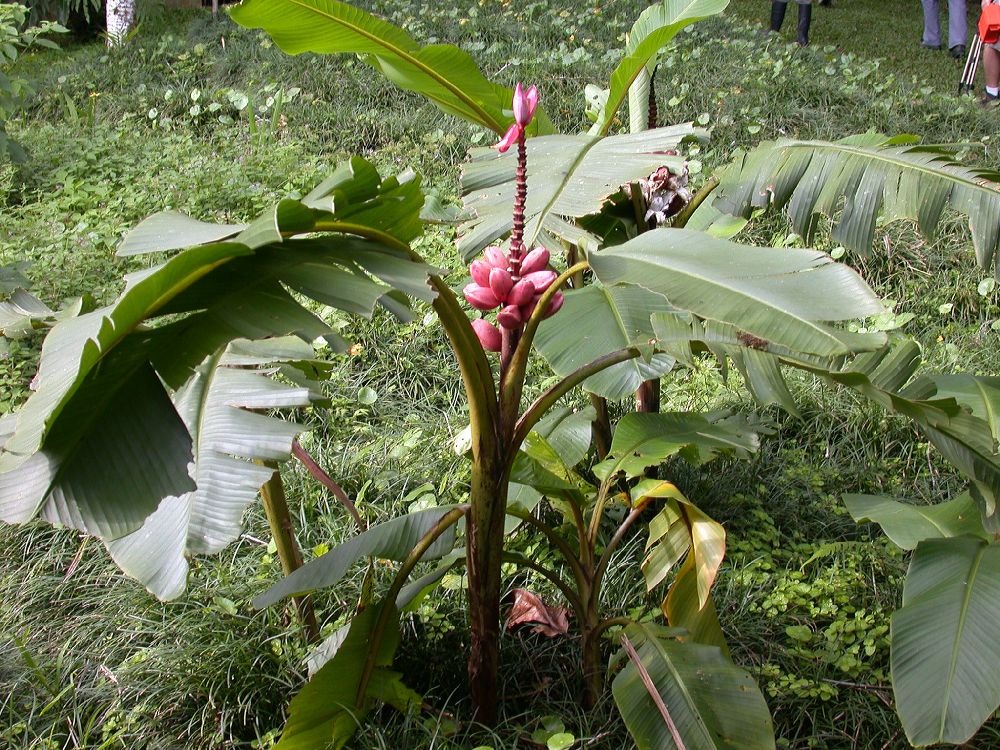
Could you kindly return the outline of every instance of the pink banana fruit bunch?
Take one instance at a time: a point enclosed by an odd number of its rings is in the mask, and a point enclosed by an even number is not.
[[[550,257],[548,250],[538,247],[521,258],[509,257],[500,247],[489,247],[484,252],[483,258],[473,261],[469,268],[473,281],[464,287],[463,295],[471,306],[483,312],[499,308],[496,319],[499,326],[509,330],[522,328],[534,311],[542,294],[557,279],[557,274],[548,265]],[[501,351],[501,333],[497,326],[482,317],[471,322],[480,342],[485,350],[495,352]],[[549,302],[543,317],[554,315],[562,306],[565,298],[558,291]]]

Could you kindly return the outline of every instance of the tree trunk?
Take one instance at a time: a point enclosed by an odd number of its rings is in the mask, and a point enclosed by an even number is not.
[[[507,488],[507,473],[505,463],[497,456],[480,456],[480,460],[474,463],[470,491],[471,510],[468,518],[467,541],[467,561],[471,643],[468,665],[468,673],[474,720],[489,726],[495,724],[497,718],[500,622],[501,569]]]
[[[643,382],[637,390],[635,395],[636,405],[636,411],[642,413],[659,413],[660,409],[660,379],[655,379]]]
[[[600,635],[597,631],[598,621],[597,612],[591,611],[585,614],[586,621],[581,623],[581,654],[583,677],[583,704],[585,709],[591,709],[596,706],[604,690],[604,672],[602,656]]]
[[[114,47],[121,46],[132,29],[135,23],[135,0],[106,0],[106,15],[107,47]]]

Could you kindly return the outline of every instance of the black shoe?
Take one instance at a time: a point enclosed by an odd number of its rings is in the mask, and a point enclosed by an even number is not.
[[[787,7],[787,0],[785,1],[774,0],[772,3],[770,27],[770,31],[775,32],[779,32],[783,24]]]
[[[833,3],[832,0],[820,0],[819,4],[820,6],[829,7],[833,7]]]
[[[986,93],[983,98],[979,100],[979,106],[985,109],[1000,107],[1000,96]]]
[[[951,47],[949,51],[952,58],[957,59],[961,59],[966,57],[967,51],[965,44],[960,44],[955,46]]]
[[[939,45],[930,45],[922,42],[921,46],[926,49],[936,51],[942,50],[942,45],[938,44]]]
[[[797,36],[797,43],[801,46],[807,46],[809,43],[808,35],[811,21],[812,4],[799,4],[799,10]]]

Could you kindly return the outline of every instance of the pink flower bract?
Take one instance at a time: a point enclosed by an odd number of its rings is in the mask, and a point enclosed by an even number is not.
[[[525,92],[520,81],[515,88],[513,99],[513,111],[516,124],[524,128],[531,122],[538,102],[538,94],[537,87],[533,85]]]
[[[503,138],[495,147],[499,152],[504,153],[513,145],[518,142],[519,139],[523,132],[523,127],[514,122],[509,128]]]

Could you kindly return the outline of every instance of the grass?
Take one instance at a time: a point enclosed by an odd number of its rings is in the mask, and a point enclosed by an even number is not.
[[[208,220],[245,221],[282,195],[305,192],[336,160],[361,152],[385,170],[417,169],[441,195],[454,201],[465,149],[490,137],[388,86],[354,58],[285,57],[264,37],[191,11],[153,22],[120,54],[91,43],[22,61],[40,94],[13,131],[32,153],[25,169],[0,168],[0,264],[29,258],[34,291],[50,302],[85,293],[104,303],[120,289],[120,275],[143,265],[112,255],[123,232],[149,213],[170,207]],[[116,571],[99,543],[39,524],[0,528],[0,746],[15,748],[269,748],[284,719],[284,706],[303,681],[305,649],[289,611],[254,611],[249,602],[280,575],[261,511],[253,509],[241,540],[217,557],[194,560],[187,594],[163,605]],[[959,483],[906,425],[802,377],[792,385],[805,408],[802,420],[776,419],[777,432],[750,462],[723,461],[701,471],[681,464],[666,469],[688,496],[728,526],[730,555],[719,585],[719,610],[739,661],[753,671],[766,693],[783,749],[905,748],[886,678],[888,614],[898,601],[905,559],[846,517],[839,499],[845,491],[890,494],[931,501],[947,497]],[[959,74],[949,57],[919,49],[916,13],[902,14],[885,0],[837,0],[834,9],[816,8],[811,50],[759,35],[755,24],[767,14],[766,0],[738,0],[724,20],[706,22],[681,35],[657,76],[661,113],[666,122],[706,117],[713,139],[695,155],[705,175],[740,149],[774,137],[833,138],[864,130],[919,133],[931,142],[967,142],[967,162],[997,164],[997,117],[951,95]],[[441,329],[421,312],[409,326],[343,320],[343,334],[359,346],[337,361],[328,409],[297,415],[313,428],[305,443],[373,521],[397,515],[418,498],[444,503],[462,500],[469,468],[449,445],[466,423],[463,397]],[[354,742],[358,748],[523,748],[547,716],[556,716],[587,748],[623,748],[628,741],[608,701],[591,713],[580,710],[572,643],[517,631],[503,637],[505,716],[491,735],[464,722],[464,593],[456,576],[406,620],[397,666],[424,695],[428,710],[409,716],[379,711]],[[368,4],[424,41],[435,38],[462,43],[498,81],[542,81],[546,107],[563,130],[584,128],[582,88],[605,79],[638,6],[628,2],[479,2],[468,7],[385,0]],[[966,227],[953,217],[934,240],[921,239],[906,224],[879,225],[878,246],[869,258],[850,258],[882,294],[916,316],[903,330],[919,338],[931,363],[940,369],[996,373],[997,293],[981,294]],[[307,558],[354,533],[349,517],[295,466],[285,475]],[[644,541],[637,537],[617,557],[604,598],[608,613],[642,615],[659,607],[635,568]],[[745,407],[736,379],[723,384],[708,368],[670,378],[663,397],[674,408]],[[31,337],[12,342],[0,360],[0,412],[25,398],[41,340]],[[326,633],[341,625],[363,594],[361,573],[316,600]],[[742,239],[763,244],[797,243],[782,217],[762,217]],[[419,248],[433,262],[457,267],[448,231],[434,231]],[[241,94],[261,108],[263,133],[251,136]],[[299,92],[277,112],[266,101],[279,90]],[[523,577],[509,581],[554,596],[544,582]],[[997,740],[995,725],[982,732],[983,747]],[[835,249],[827,233],[819,233],[818,247]]]
[[[881,59],[883,68],[895,74],[901,82],[917,86],[929,85],[949,95],[957,91],[965,59],[955,60],[946,52],[936,52],[922,48],[923,15],[917,7],[902,14],[894,4],[851,0],[834,1],[833,7],[817,7],[813,9],[810,42],[817,47],[833,46],[840,52],[852,54],[863,60]],[[732,15],[747,23],[766,27],[770,17],[771,0],[744,0],[730,6]],[[782,39],[794,41],[797,15],[794,3],[787,12],[782,31]],[[979,17],[980,10],[978,2],[968,2],[968,27],[971,34]],[[946,7],[942,7],[940,15],[943,29],[946,37],[948,20]],[[982,81],[980,72],[979,85],[981,89]]]

